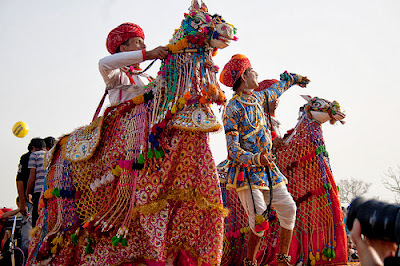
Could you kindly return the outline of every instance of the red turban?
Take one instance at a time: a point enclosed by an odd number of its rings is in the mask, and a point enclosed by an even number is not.
[[[234,84],[245,71],[247,68],[251,67],[251,64],[249,60],[246,56],[239,54],[233,55],[229,62],[225,65],[220,75],[220,82],[225,85],[229,87],[233,87]]]
[[[141,37],[143,40],[145,37],[144,33],[141,27],[133,23],[124,23],[112,30],[108,35],[106,43],[107,49],[111,54],[115,53],[118,47],[119,47],[125,42],[130,39],[134,37]]]

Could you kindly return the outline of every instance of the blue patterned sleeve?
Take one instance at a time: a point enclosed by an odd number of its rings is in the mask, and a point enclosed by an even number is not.
[[[240,130],[239,126],[242,120],[242,117],[239,111],[235,111],[233,105],[228,105],[225,112],[224,121],[224,126],[227,144],[228,154],[228,158],[232,161],[237,164],[245,164],[252,165],[252,159],[255,155],[253,153],[245,150],[241,147],[240,142]]]
[[[300,75],[285,72],[281,74],[281,80],[276,82],[268,88],[260,92],[260,99],[262,104],[264,104],[267,100],[270,101],[274,98],[278,98],[286,91],[292,86],[300,83],[303,77]]]

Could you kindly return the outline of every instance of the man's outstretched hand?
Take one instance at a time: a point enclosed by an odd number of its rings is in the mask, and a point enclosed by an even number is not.
[[[305,88],[310,81],[306,76],[304,78],[303,76],[299,84],[298,85],[303,88]]]
[[[148,51],[145,52],[146,60],[158,59],[162,59],[166,57],[168,53],[168,48],[165,46],[160,46],[152,50]]]

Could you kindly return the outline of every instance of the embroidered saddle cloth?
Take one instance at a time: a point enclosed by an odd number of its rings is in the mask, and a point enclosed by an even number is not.
[[[99,117],[89,125],[80,128],[76,130],[69,136],[67,141],[63,148],[62,154],[64,159],[69,161],[76,162],[85,161],[91,158],[95,151],[99,143],[101,135],[101,131],[103,123],[104,116]]]

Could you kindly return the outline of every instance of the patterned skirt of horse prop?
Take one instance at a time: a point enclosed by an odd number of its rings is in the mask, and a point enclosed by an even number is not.
[[[208,133],[222,129],[209,107],[211,103],[224,104],[225,94],[219,87],[216,77],[217,68],[213,63],[212,56],[217,48],[225,48],[234,37],[235,29],[218,15],[210,15],[205,5],[193,0],[189,12],[185,15],[180,28],[176,30],[168,46],[171,53],[162,63],[159,74],[155,80],[144,88],[145,93],[119,105],[108,107],[103,114],[90,124],[62,137],[50,152],[46,154],[45,162],[48,170],[45,182],[45,189],[40,202],[40,216],[32,238],[28,264],[79,265],[113,265],[134,264],[163,265],[167,262],[176,265],[219,265],[222,257],[224,229],[224,218],[228,214],[223,205],[217,170],[208,143]]]
[[[329,162],[328,154],[325,147],[322,133],[321,124],[327,121],[333,124],[337,121],[343,122],[345,116],[340,109],[339,105],[336,101],[330,102],[316,97],[302,96],[309,102],[300,109],[300,115],[297,125],[285,135],[285,145],[276,150],[276,163],[280,170],[288,179],[288,189],[296,202],[297,207],[296,222],[289,252],[292,265],[347,265],[347,239],[337,187],[333,178]],[[224,251],[221,265],[241,265],[246,254],[247,236],[249,229],[246,215],[235,190],[226,190],[224,181],[229,161],[224,161],[218,165],[224,204],[230,211],[229,216],[225,218],[225,228]],[[269,216],[270,225],[264,236],[257,257],[258,265],[276,265],[275,256],[279,248],[279,222],[276,218],[276,214],[273,210]]]

